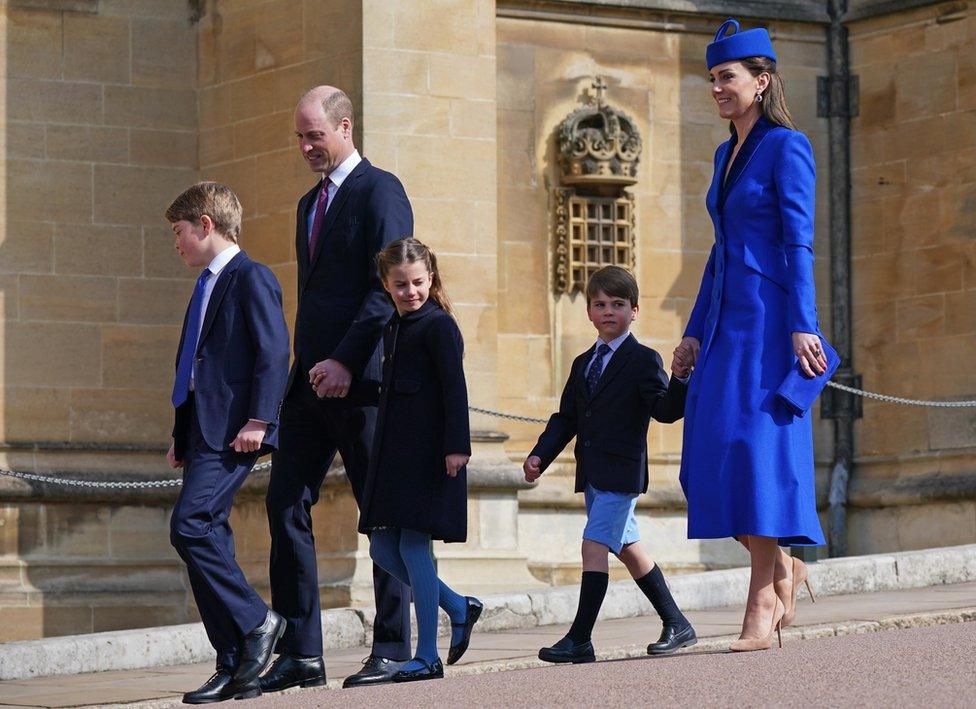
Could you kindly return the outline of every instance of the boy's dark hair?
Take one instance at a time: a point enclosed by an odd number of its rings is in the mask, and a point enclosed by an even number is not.
[[[589,306],[592,298],[600,291],[611,297],[629,300],[631,307],[637,307],[639,298],[639,288],[636,280],[630,271],[619,266],[610,265],[599,269],[591,275],[586,288],[587,306]]]
[[[240,235],[242,216],[242,206],[236,195],[229,187],[217,182],[205,181],[193,185],[178,196],[168,208],[165,215],[170,224],[185,220],[198,225],[203,214],[209,216],[213,222],[216,230],[228,239],[237,244]]]

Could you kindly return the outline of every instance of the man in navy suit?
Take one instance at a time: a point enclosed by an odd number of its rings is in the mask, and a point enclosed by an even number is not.
[[[190,268],[205,267],[197,281],[184,319],[172,396],[176,420],[167,459],[173,468],[183,467],[183,484],[171,518],[171,542],[186,564],[192,591],[208,636],[217,651],[217,671],[202,687],[183,696],[184,703],[199,704],[260,695],[258,677],[271,662],[274,645],[284,631],[285,621],[268,607],[247,582],[235,559],[233,537],[228,520],[234,496],[259,456],[277,446],[277,425],[288,369],[288,330],[283,318],[281,289],[270,269],[249,259],[237,244],[241,223],[241,204],[229,187],[205,181],[185,190],[165,212],[175,234],[175,248]]]
[[[351,385],[360,378],[380,379],[378,346],[382,330],[393,309],[379,279],[374,258],[386,245],[413,232],[413,214],[400,180],[361,158],[353,143],[353,107],[345,92],[322,85],[309,91],[299,102],[295,112],[295,132],[302,157],[321,180],[299,200],[297,215],[298,308],[294,336],[294,359],[281,416],[281,445],[274,455],[267,503],[272,539],[270,570],[273,607],[289,624],[278,646],[279,658],[261,681],[263,691],[275,691],[325,679],[316,557],[310,509],[317,502],[320,486],[338,451],[357,502],[361,501],[373,440],[376,409],[358,406],[348,395]],[[375,565],[373,572],[376,613],[372,651],[360,672],[346,679],[344,686],[390,682],[400,665],[412,656],[410,642],[409,588]],[[320,399],[311,384],[319,384]]]

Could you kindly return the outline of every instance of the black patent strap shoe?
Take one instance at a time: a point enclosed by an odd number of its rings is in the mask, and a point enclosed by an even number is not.
[[[440,679],[444,677],[444,672],[443,665],[440,659],[432,663],[428,663],[420,658],[415,658],[416,661],[422,663],[422,667],[410,670],[400,670],[394,676],[393,681],[397,683],[409,682],[436,679]]]
[[[262,692],[275,692],[297,686],[304,688],[326,686],[327,680],[323,657],[305,658],[299,658],[283,654],[276,659],[267,673],[258,680]]]
[[[558,663],[569,663],[576,664],[594,662],[596,658],[592,642],[576,643],[570,638],[566,636],[552,646],[542,648],[538,654],[539,659],[547,662]]]
[[[372,654],[363,661],[363,668],[358,672],[347,677],[342,684],[343,688],[348,688],[360,686],[370,686],[393,682],[394,675],[399,671],[403,663],[376,656]]]
[[[690,623],[682,626],[676,625],[664,625],[658,642],[647,645],[647,653],[650,655],[663,655],[672,653],[682,648],[691,646],[697,643],[697,638],[694,630]]]
[[[199,688],[183,695],[182,700],[184,704],[201,704],[221,702],[230,699],[242,699],[260,696],[261,691],[256,682],[237,688],[230,687],[233,680],[230,671],[220,669]]]
[[[257,680],[259,676],[267,670],[272,661],[275,645],[285,632],[286,620],[272,610],[268,610],[264,621],[256,628],[243,637],[239,663],[233,678],[234,687],[244,687]]]
[[[467,605],[467,613],[464,623],[451,623],[452,628],[464,628],[462,637],[457,644],[451,645],[448,655],[447,664],[452,665],[459,661],[468,648],[473,627],[480,617],[483,610],[483,605],[478,599],[471,597],[466,597]]]

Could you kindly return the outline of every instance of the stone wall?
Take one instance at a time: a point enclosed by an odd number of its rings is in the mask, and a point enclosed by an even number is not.
[[[868,389],[920,399],[976,399],[976,369],[972,365],[976,342],[976,82],[973,77],[976,11],[956,2],[854,24],[851,28],[852,71],[860,77],[860,115],[852,123],[854,364]],[[856,465],[850,522],[850,550],[852,554],[967,543],[976,539],[976,412],[972,409],[925,409],[864,401],[864,418],[856,424]]]
[[[637,275],[641,291],[640,311],[634,332],[641,341],[659,351],[667,364],[686,324],[714,236],[703,200],[711,180],[714,149],[728,137],[728,126],[717,118],[704,64],[704,51],[717,22],[699,17],[669,24],[666,32],[648,17],[644,27],[622,28],[535,19],[528,14],[498,19],[499,371],[499,404],[504,410],[545,418],[554,410],[573,359],[591,345],[596,335],[585,314],[585,296],[553,296],[552,189],[558,182],[554,129],[580,102],[597,74],[607,79],[607,101],[634,119],[644,142],[637,183],[631,190],[636,195]],[[744,559],[734,543],[687,541],[682,497],[677,482],[682,426],[652,423],[649,435],[651,490],[639,503],[642,534],[655,558],[672,569],[724,565]],[[823,325],[829,328],[826,150],[826,122],[816,117],[816,77],[825,72],[824,34],[818,28],[783,23],[772,26],[792,113],[814,144],[819,168],[816,252],[818,300]],[[572,495],[573,469],[569,448],[560,466],[543,477],[536,489],[521,493],[523,534],[534,571],[542,578],[560,580],[563,567],[574,577],[578,571],[578,540],[584,516],[581,497]],[[511,455],[520,459],[533,446],[541,425],[505,423]],[[830,424],[817,422],[817,451],[822,481],[831,455]]]

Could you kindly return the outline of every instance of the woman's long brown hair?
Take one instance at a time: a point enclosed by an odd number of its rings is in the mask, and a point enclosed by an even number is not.
[[[770,82],[767,88],[762,94],[763,101],[759,104],[762,115],[773,124],[785,127],[794,130],[798,129],[792,117],[786,100],[784,83],[776,68],[776,63],[767,57],[757,56],[740,60],[752,76],[756,77],[765,72],[770,75]],[[730,129],[734,132],[734,126]]]
[[[392,268],[403,264],[421,262],[425,265],[432,278],[432,282],[429,295],[442,309],[456,319],[455,313],[443,286],[437,265],[436,257],[432,250],[418,240],[409,237],[397,240],[391,243],[378,253],[375,259],[381,280],[385,282],[389,273]]]

